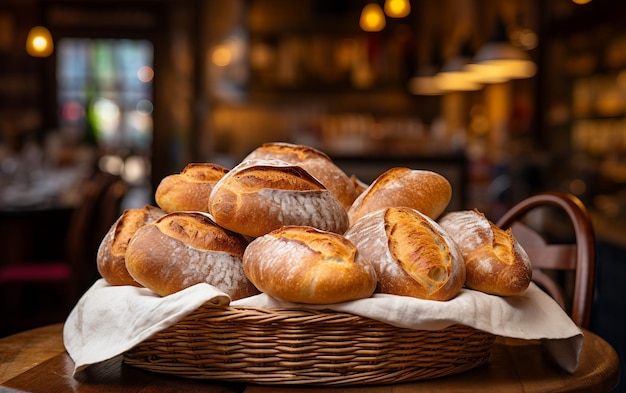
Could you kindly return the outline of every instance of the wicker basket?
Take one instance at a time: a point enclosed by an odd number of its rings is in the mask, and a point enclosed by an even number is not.
[[[275,310],[245,307],[227,307],[203,306],[174,325],[162,331],[125,353],[124,360],[127,364],[151,371],[191,378],[282,385],[292,384],[307,385],[346,385],[385,384],[439,377],[466,371],[487,362],[495,336],[463,325],[455,325],[439,331],[415,330],[395,327],[385,323],[351,314],[325,311],[281,309]]]

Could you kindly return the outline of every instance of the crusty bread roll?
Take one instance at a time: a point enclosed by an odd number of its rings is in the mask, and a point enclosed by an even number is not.
[[[287,143],[275,142],[273,143],[266,143],[252,151],[244,160],[259,159],[276,159],[284,161],[294,165],[301,166],[317,179],[340,200],[347,211],[357,196],[353,183],[343,170],[336,166],[329,156],[322,152],[314,148],[307,146]]]
[[[316,179],[301,167],[277,160],[249,160],[241,163],[234,168],[216,184],[209,198],[209,211],[219,225],[232,231],[252,237],[261,236],[284,225],[304,225],[342,234],[348,227],[347,212],[339,200]]]
[[[355,245],[362,256],[370,261],[375,268],[378,278],[377,292],[413,297],[430,300],[444,301],[454,298],[460,291],[465,281],[465,267],[461,253],[454,242],[436,222],[417,210],[406,207],[391,207],[373,212],[361,218],[346,232],[345,237]]]
[[[396,167],[388,170],[380,175],[354,202],[348,212],[350,224],[354,224],[359,218],[373,211],[389,207],[409,207],[417,210],[436,220],[449,204],[452,194],[452,186],[446,178],[435,172],[424,170],[418,170],[402,167]]]
[[[208,199],[215,183],[225,175],[229,170],[219,165],[211,163],[190,163],[178,174],[169,175],[162,179],[157,188],[155,194],[155,198],[157,205],[167,213],[178,211],[197,211],[208,212]]]
[[[218,226],[205,212],[174,212],[138,229],[128,245],[126,253],[126,266],[131,276],[139,283],[163,297],[196,284],[204,282],[214,286],[227,294],[234,300],[256,294],[257,290],[244,275],[242,264],[242,258],[247,243],[241,235],[230,232]]]
[[[111,285],[125,285],[142,286],[131,277],[126,268],[125,261],[125,255],[129,241],[139,228],[158,219],[166,214],[164,211],[157,207],[146,205],[144,207],[125,210],[112,226],[102,240],[97,253],[97,268],[101,276]]]
[[[253,240],[248,246],[243,257],[244,272],[259,290],[271,296],[287,301],[312,304],[328,304],[366,298],[372,295],[376,286],[376,274],[371,264],[360,256],[355,246],[339,234],[319,230],[313,227],[293,226],[286,226]]]
[[[448,213],[439,220],[440,224],[459,246],[465,261],[467,273],[465,285],[469,288],[496,295],[507,296],[519,294],[527,289],[532,277],[532,270],[530,261],[528,256],[520,244],[515,240],[510,229],[505,231],[498,227],[486,218],[484,214],[475,209],[473,210],[457,211]]]

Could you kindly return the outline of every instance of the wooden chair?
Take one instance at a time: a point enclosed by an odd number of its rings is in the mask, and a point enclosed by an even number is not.
[[[571,317],[576,324],[584,328],[589,328],[591,320],[591,310],[593,301],[595,278],[595,235],[589,213],[581,201],[573,195],[559,192],[549,192],[538,194],[523,200],[514,206],[497,221],[497,225],[505,229],[510,227],[515,237],[524,248],[530,257],[533,268],[533,281],[551,295]],[[575,238],[575,244],[550,244],[535,230],[525,223],[523,219],[530,211],[542,207],[555,207],[565,212],[573,227]],[[571,272],[574,276],[571,293],[567,295],[566,286],[553,272]]]
[[[122,200],[127,190],[127,185],[118,177],[101,172],[97,172],[84,182],[81,188],[83,195],[81,201],[72,214],[66,235],[64,249],[64,259],[51,261],[14,261],[8,265],[0,266],[0,287],[4,300],[1,306],[3,315],[7,318],[7,323],[16,326],[13,330],[34,327],[27,324],[35,325],[47,322],[61,322],[56,320],[39,322],[40,317],[26,317],[20,314],[27,298],[41,294],[51,296],[62,296],[57,300],[58,312],[56,317],[49,315],[45,318],[64,318],[80,296],[94,280],[97,273],[95,257],[99,243],[108,229],[118,217]],[[26,310],[32,313],[36,310]],[[9,330],[10,326],[3,328]]]

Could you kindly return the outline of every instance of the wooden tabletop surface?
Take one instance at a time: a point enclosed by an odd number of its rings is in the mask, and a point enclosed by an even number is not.
[[[326,392],[343,393],[361,392],[370,393],[441,392],[464,392],[473,391],[502,393],[507,392],[609,392],[616,386],[619,380],[619,361],[615,350],[604,340],[591,332],[586,331],[579,367],[575,373],[570,374],[562,370],[548,358],[539,342],[497,338],[488,363],[467,372],[435,379],[393,385],[358,387],[310,387],[304,388],[249,385],[238,383],[187,379],[148,372],[123,364],[120,357],[92,366],[72,377],[73,362],[65,351],[62,341],[62,324],[56,324],[24,332],[0,339],[0,387],[0,391],[58,392],[170,392],[204,392],[208,391],[222,393],[242,392],[251,393],[322,393]]]

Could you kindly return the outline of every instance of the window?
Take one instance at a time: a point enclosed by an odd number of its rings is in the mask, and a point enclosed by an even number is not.
[[[153,45],[147,40],[112,39],[64,38],[58,42],[57,71],[57,100],[59,107],[59,127],[62,132],[77,142],[95,145],[104,155],[121,157],[116,162],[128,161],[129,155],[146,157],[150,155],[153,127],[152,122],[153,100],[152,96],[153,64]],[[147,178],[148,174],[146,170],[142,175]],[[123,166],[119,170],[123,175]]]

